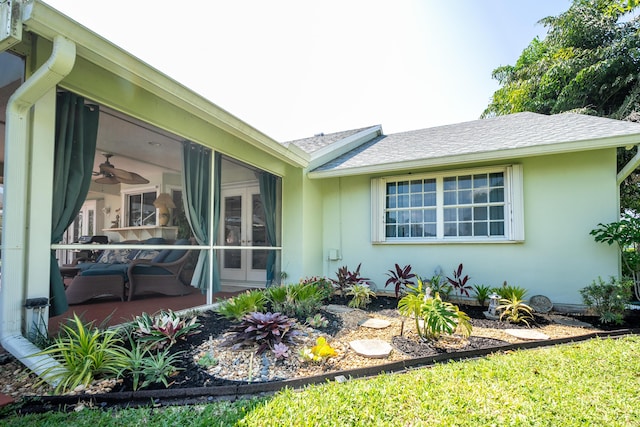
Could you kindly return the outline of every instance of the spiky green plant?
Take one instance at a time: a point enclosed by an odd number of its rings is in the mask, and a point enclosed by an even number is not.
[[[266,297],[263,291],[259,290],[247,290],[246,292],[239,294],[232,298],[225,300],[218,301],[218,306],[214,309],[216,312],[224,317],[233,321],[239,321],[247,314],[253,312],[263,312],[267,301]]]
[[[516,294],[512,294],[510,298],[503,298],[500,300],[500,304],[497,308],[497,311],[500,312],[500,318],[501,320],[505,319],[511,323],[518,324],[523,323],[530,327],[529,321],[534,320],[533,313],[533,309],[529,306],[521,299],[518,298]]]

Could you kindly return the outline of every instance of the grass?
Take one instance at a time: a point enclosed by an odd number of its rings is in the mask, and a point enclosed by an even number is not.
[[[574,344],[541,349],[516,351],[471,361],[455,362],[395,375],[383,375],[370,379],[311,386],[302,391],[285,390],[266,398],[183,407],[128,409],[115,411],[85,410],[74,413],[52,413],[22,416],[14,415],[0,421],[3,426],[51,426],[64,424],[78,426],[134,425],[155,426],[179,425],[202,426],[427,426],[552,426],[619,426],[640,425],[640,337],[634,336],[617,339],[598,339]]]

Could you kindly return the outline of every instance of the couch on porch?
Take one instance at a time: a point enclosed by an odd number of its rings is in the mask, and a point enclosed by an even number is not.
[[[114,249],[104,251],[95,263],[80,263],[76,266],[80,271],[73,279],[66,289],[67,300],[69,304],[77,304],[99,297],[116,297],[124,301],[127,297],[129,301],[135,296],[142,294],[158,293],[168,295],[183,295],[190,292],[191,288],[183,283],[181,276],[189,260],[189,250],[171,249],[160,250],[154,249]],[[153,244],[158,245],[173,243],[162,238],[153,238],[143,241],[129,241],[121,243]],[[190,241],[186,239],[179,239],[172,244],[179,245],[190,245]]]

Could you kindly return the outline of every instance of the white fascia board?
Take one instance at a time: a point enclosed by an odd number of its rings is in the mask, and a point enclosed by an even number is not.
[[[312,171],[307,174],[310,179],[318,179],[336,177],[372,174],[384,174],[412,170],[421,168],[444,167],[481,162],[500,161],[528,157],[567,153],[628,146],[640,143],[640,133],[628,135],[569,142],[540,145],[517,148],[489,151],[447,156],[374,165],[350,168],[321,171]]]
[[[76,43],[78,56],[83,58],[114,74],[119,76],[183,109],[191,114],[243,140],[269,154],[294,166],[306,168],[309,159],[294,150],[286,148],[271,138],[142,61],[101,37],[42,2],[36,0],[26,6],[23,15],[23,21],[27,30],[50,40],[56,35],[61,35]],[[74,90],[62,82],[61,86]],[[136,117],[143,120],[145,117]]]
[[[307,167],[311,170],[320,166],[350,151],[382,134],[382,129],[381,125],[377,125],[363,130],[352,135],[320,149],[312,153],[310,161]]]

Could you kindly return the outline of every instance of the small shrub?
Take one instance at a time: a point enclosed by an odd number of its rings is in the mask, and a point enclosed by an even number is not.
[[[324,361],[329,358],[337,355],[336,350],[328,343],[324,337],[318,337],[316,341],[316,345],[310,348],[305,348],[300,351],[300,356],[303,361],[307,361],[320,362]]]
[[[232,346],[232,349],[237,350],[245,347],[258,345],[256,354],[261,354],[268,348],[273,349],[276,344],[293,344],[295,337],[300,333],[294,329],[296,322],[285,315],[281,313],[273,313],[269,312],[265,313],[254,312],[246,315],[241,323],[232,327],[229,331],[233,333],[220,345],[227,346]]]
[[[46,368],[40,376],[49,381],[57,381],[56,392],[63,392],[71,390],[80,385],[88,386],[95,379],[116,377],[121,370],[127,366],[127,359],[116,330],[103,330],[93,327],[93,322],[85,323],[74,313],[73,320],[61,326],[61,330],[58,336],[51,345],[33,356],[49,355],[61,365],[62,369],[57,366]]]
[[[247,291],[229,299],[220,301],[215,311],[219,314],[228,319],[234,321],[239,321],[247,314],[253,312],[260,312],[264,311],[266,302],[266,296],[262,291],[258,290]],[[277,288],[278,287],[270,287],[269,290]]]
[[[500,318],[501,320],[505,319],[511,323],[518,324],[523,323],[530,327],[529,321],[534,319],[533,315],[533,311],[531,307],[525,304],[523,300],[518,298],[516,294],[511,294],[511,296],[507,298],[503,298],[500,300],[500,304],[497,308],[497,311],[500,312]]]
[[[315,276],[311,276],[313,277],[308,277],[301,280],[299,284],[311,284],[320,290],[320,292],[323,296],[323,300],[327,300],[331,298],[335,290],[332,281],[325,277]]]
[[[623,323],[626,305],[632,295],[633,281],[626,279],[619,280],[613,277],[610,278],[609,282],[605,282],[600,276],[592,284],[580,290],[585,305],[593,308],[600,319],[600,323],[614,323],[619,324]]]
[[[337,278],[332,281],[339,292],[343,297],[346,291],[349,286],[356,284],[366,283],[369,279],[360,276],[361,262],[354,271],[350,271],[347,266],[340,267],[336,274]]]
[[[317,286],[313,283],[299,283],[276,287],[272,287],[267,290],[266,297],[269,302],[273,312],[279,312],[291,317],[302,319],[315,314],[319,311],[325,298],[325,290]]]
[[[354,284],[348,287],[346,295],[352,297],[348,304],[349,307],[358,308],[365,308],[371,301],[371,297],[375,298],[376,294],[367,284],[357,283],[359,284]]]
[[[453,288],[447,280],[443,280],[442,276],[438,275],[434,275],[427,282],[432,294],[436,294],[436,293],[440,295],[441,299],[448,300],[453,290]]]
[[[469,316],[453,304],[443,301],[437,293],[432,296],[430,294],[431,289],[424,286],[423,282],[419,279],[416,287],[409,287],[410,291],[407,295],[400,300],[398,304],[398,310],[402,316],[414,317],[418,334],[422,339],[429,340],[434,340],[439,338],[442,333],[452,334],[458,330],[465,336],[470,336],[472,328]],[[422,326],[419,324],[422,319]]]
[[[462,275],[463,265],[464,264],[460,263],[457,269],[453,271],[453,278],[447,277],[448,281],[453,287],[461,296],[464,295],[469,296],[469,290],[471,290],[471,286],[467,284],[470,279],[469,275]]]
[[[527,289],[517,286],[508,285],[506,280],[501,287],[493,288],[492,291],[499,295],[501,299],[511,299],[516,298],[514,299],[524,300],[525,295],[527,294]]]
[[[195,314],[190,320],[182,318],[174,312],[170,310],[166,312],[161,311],[159,315],[152,317],[145,313],[135,318],[134,323],[135,328],[134,332],[142,342],[149,343],[152,349],[160,349],[166,347],[170,347],[176,343],[178,339],[184,339],[188,336],[199,333],[197,329],[201,327]]]
[[[408,285],[416,285],[412,279],[416,277],[415,273],[411,273],[412,266],[408,265],[404,267],[400,267],[396,262],[395,267],[395,271],[390,269],[387,274],[389,277],[385,283],[385,287],[390,284],[394,285],[395,294],[396,298],[399,298],[402,291]]]
[[[492,292],[492,288],[490,286],[486,285],[474,285],[473,289],[475,293],[476,299],[480,305],[480,306],[484,306],[487,300]]]

